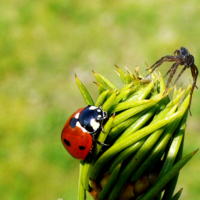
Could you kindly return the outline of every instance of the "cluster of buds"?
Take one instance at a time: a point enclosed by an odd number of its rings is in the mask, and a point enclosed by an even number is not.
[[[129,71],[125,72],[117,66],[117,72],[124,86],[120,89],[99,73],[93,72],[97,82],[94,83],[98,86],[99,95],[95,103],[82,82],[76,77],[77,84],[85,100],[86,104],[90,105],[101,106],[103,110],[107,112],[108,118],[103,127],[103,131],[99,135],[97,139],[99,142],[93,147],[93,151],[89,161],[81,161],[80,166],[79,185],[78,200],[86,200],[86,190],[93,196],[95,200],[152,200],[150,199],[175,200],[181,196],[182,188],[175,195],[174,193],[180,169],[193,157],[197,150],[182,158],[183,146],[186,123],[190,98],[191,84],[185,89],[173,87],[166,90],[165,84],[162,76],[160,72],[153,72],[148,78],[143,78],[139,73],[138,67],[135,68],[134,74]],[[168,95],[170,91],[173,91],[171,99]],[[98,143],[104,143],[109,145],[103,146]]]

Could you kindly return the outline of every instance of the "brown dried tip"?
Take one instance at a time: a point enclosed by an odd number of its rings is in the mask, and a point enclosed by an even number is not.
[[[97,72],[96,72],[93,70],[92,69],[93,74],[97,74]]]
[[[119,196],[119,199],[122,200],[129,200],[134,197],[135,197],[135,195],[133,191],[134,189],[134,185],[132,184],[129,184],[125,185],[125,186],[121,192]]]
[[[115,64],[115,66],[118,70],[120,68]]]
[[[89,191],[90,195],[95,199],[99,198],[98,197],[97,193],[93,190]]]
[[[101,179],[100,184],[101,188],[105,188],[104,187],[106,184],[110,176],[110,175],[107,171],[103,176],[102,181]]]
[[[99,86],[101,85],[97,82],[94,81],[92,82],[98,86]]]
[[[115,118],[115,112],[112,116],[112,118]]]
[[[199,149],[199,148],[192,153],[195,154]]]
[[[158,175],[157,173],[153,172],[151,174],[142,176],[135,184],[134,187],[134,193],[137,195],[135,196],[139,196],[145,192],[152,186],[156,179]]]
[[[130,70],[126,67],[124,68],[126,69],[128,73],[132,74]],[[138,72],[139,72],[139,71],[138,70]]]
[[[136,66],[134,70],[136,74],[137,77],[139,77],[139,66]]]
[[[92,180],[91,181],[91,186],[93,190],[89,192],[93,197],[94,199],[98,199],[97,198],[99,195],[101,191],[101,187],[98,185],[96,181]]]
[[[126,72],[131,75],[135,82],[137,79],[138,77],[139,79],[138,75],[137,78],[136,78],[132,72],[126,67],[124,68],[128,71]]]
[[[145,62],[146,65],[148,69],[145,70],[151,70],[151,69],[147,63]]]

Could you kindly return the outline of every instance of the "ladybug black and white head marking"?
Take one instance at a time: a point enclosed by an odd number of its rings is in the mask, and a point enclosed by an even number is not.
[[[82,127],[83,127],[90,133],[94,133],[102,131],[102,123],[105,118],[106,120],[107,115],[108,114],[99,107],[89,105],[81,112],[79,117],[79,121]]]
[[[80,124],[79,119],[79,117],[80,113],[78,113],[71,119],[69,124],[71,128],[73,128],[77,127],[82,128],[80,129],[84,132],[89,132]]]

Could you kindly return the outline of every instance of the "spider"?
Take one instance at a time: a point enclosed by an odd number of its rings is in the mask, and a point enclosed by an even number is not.
[[[169,55],[165,56],[160,59],[154,64],[149,68],[152,69],[152,70],[150,74],[164,62],[175,62],[172,66],[168,71],[164,77],[168,75],[170,73],[167,83],[165,91],[167,90],[172,79],[179,65],[184,65],[184,67],[179,74],[176,79],[174,83],[175,84],[182,74],[186,69],[186,68],[190,68],[191,69],[191,73],[193,78],[193,82],[192,87],[190,93],[190,99],[189,106],[190,116],[191,114],[191,110],[190,110],[193,92],[195,87],[198,89],[197,85],[196,85],[198,74],[198,70],[195,64],[194,63],[194,59],[193,55],[191,55],[187,49],[183,47],[182,46],[179,50],[175,50],[174,55]]]

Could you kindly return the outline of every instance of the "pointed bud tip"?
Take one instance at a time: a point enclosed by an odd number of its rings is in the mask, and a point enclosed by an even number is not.
[[[115,66],[118,70],[120,68],[115,64]]]
[[[77,73],[74,74],[75,76],[76,81],[79,80],[76,74]]]
[[[99,75],[99,76],[101,75],[93,70],[92,71],[94,75]]]
[[[193,156],[199,149],[199,148],[193,152]]]
[[[115,112],[112,116],[112,118],[115,118]]]
[[[145,63],[148,69],[147,70],[151,68],[149,66],[146,61]]]

